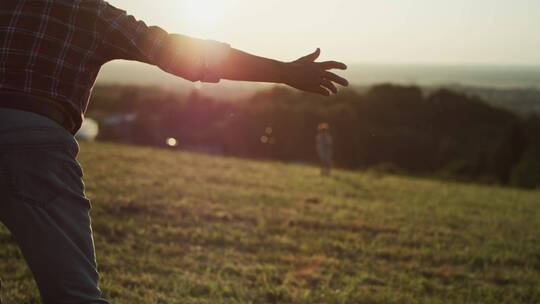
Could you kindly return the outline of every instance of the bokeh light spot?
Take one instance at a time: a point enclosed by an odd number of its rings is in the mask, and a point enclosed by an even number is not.
[[[167,146],[172,147],[176,147],[178,146],[178,142],[177,139],[173,138],[167,138],[166,142]]]

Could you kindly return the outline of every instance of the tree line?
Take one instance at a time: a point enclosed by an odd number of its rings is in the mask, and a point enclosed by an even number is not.
[[[540,186],[540,118],[533,115],[526,118],[488,104],[480,98],[445,89],[425,93],[420,87],[383,84],[371,88],[362,94],[349,89],[332,98],[324,98],[279,87],[260,92],[245,100],[227,101],[206,97],[195,90],[186,96],[154,88],[117,86],[97,87],[88,113],[102,122],[101,139],[146,145],[165,146],[169,138],[174,138],[179,148],[197,149],[231,156],[268,159],[290,162],[317,163],[315,140],[317,125],[322,122],[330,124],[334,142],[335,165],[357,171],[369,169],[460,180],[534,188]],[[123,122],[109,123],[112,117],[121,117],[128,114],[132,116]]]

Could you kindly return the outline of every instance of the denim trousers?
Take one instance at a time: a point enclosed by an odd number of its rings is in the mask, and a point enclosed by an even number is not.
[[[74,137],[57,123],[45,117],[29,112],[0,108],[0,220],[10,232],[20,249],[33,275],[39,289],[44,304],[83,303],[107,304],[102,298],[98,283],[99,276],[97,271],[91,225],[89,200],[85,197],[82,170],[76,159],[79,149],[78,145]]]

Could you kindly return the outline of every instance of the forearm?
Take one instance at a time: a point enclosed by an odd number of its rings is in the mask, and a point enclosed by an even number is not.
[[[284,83],[284,72],[286,65],[286,63],[275,60],[257,56],[235,49],[231,49],[230,53],[221,66],[221,78],[230,80],[245,81],[259,82]]]
[[[171,73],[193,81],[205,81],[205,74],[211,75],[214,78],[241,81],[283,83],[283,75],[286,64],[279,61],[262,57],[256,56],[234,48],[227,49],[227,55],[223,57],[224,51],[223,44],[206,41],[180,35],[170,35],[168,43],[160,57],[158,65]]]
[[[328,96],[332,93],[338,93],[335,83],[347,87],[347,80],[331,72],[334,69],[346,69],[346,65],[337,61],[315,62],[320,54],[320,48],[313,53],[288,63],[252,55],[239,50],[230,48],[228,44],[194,38],[177,34],[170,34],[158,27],[151,27],[111,5],[107,5],[107,9],[99,15],[100,30],[102,34],[99,54],[104,62],[117,59],[135,60],[155,65],[167,72],[192,81],[217,82],[221,79],[260,82],[283,83],[300,90]]]
[[[335,61],[315,62],[320,53],[319,49],[315,52],[292,62],[285,62],[257,56],[232,48],[227,44],[206,40],[202,40],[180,35],[169,35],[155,64],[168,72],[192,81],[217,82],[222,79],[241,81],[264,82],[286,84],[297,89],[327,96],[338,91],[334,83],[344,86],[348,85],[347,80],[329,71],[333,69],[346,69],[345,64]]]

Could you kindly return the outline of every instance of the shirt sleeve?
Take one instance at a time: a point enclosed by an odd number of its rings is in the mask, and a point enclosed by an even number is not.
[[[158,26],[148,26],[142,21],[136,19],[124,11],[113,6],[104,1],[98,17],[99,29],[101,40],[100,52],[105,62],[116,59],[133,60],[153,64],[165,71],[192,81],[219,82],[221,73],[221,66],[230,53],[230,45],[216,41],[199,39],[177,34],[170,34]]]

